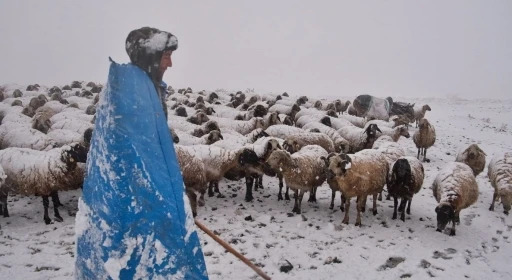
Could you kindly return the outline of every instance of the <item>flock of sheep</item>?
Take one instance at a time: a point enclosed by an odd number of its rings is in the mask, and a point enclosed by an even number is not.
[[[259,95],[254,93],[194,92],[189,88],[176,91],[169,86],[165,108],[171,133],[193,214],[198,216],[198,206],[205,206],[205,195],[223,197],[218,182],[224,179],[236,181],[246,179],[245,201],[253,201],[253,191],[263,187],[263,178],[276,177],[279,182],[278,200],[290,200],[289,190],[293,190],[295,202],[292,211],[300,214],[304,193],[309,192],[308,201],[316,202],[316,190],[326,182],[332,191],[330,209],[334,208],[335,192],[341,192],[341,209],[345,214],[343,223],[348,224],[351,198],[356,197],[357,212],[356,225],[361,225],[361,212],[365,212],[367,196],[373,196],[372,214],[377,215],[377,200],[382,200],[382,193],[386,185],[388,199],[394,198],[393,220],[400,214],[400,219],[405,222],[405,213],[410,214],[413,196],[421,190],[425,175],[423,164],[428,164],[427,151],[436,141],[435,128],[424,115],[431,109],[427,104],[419,108],[388,98],[384,100],[369,96],[359,96],[352,102],[312,100],[305,96],[293,98],[286,93]],[[86,173],[85,164],[95,120],[95,109],[102,87],[93,83],[73,82],[70,86],[46,88],[32,84],[24,90],[9,88],[0,89],[0,214],[9,217],[7,201],[8,194],[38,195],[43,197],[44,221],[48,224],[52,222],[48,215],[49,201],[51,196],[55,221],[63,221],[58,209],[61,204],[57,192],[81,188]],[[478,197],[478,187],[475,177],[485,169],[486,155],[475,143],[458,153],[454,162],[448,164],[439,172],[432,185],[433,195],[437,202],[437,230],[442,231],[451,222],[450,235],[455,235],[455,226],[459,221],[460,211],[475,203]],[[494,210],[495,201],[501,199],[505,215],[510,211],[512,200],[512,152],[494,157],[488,164],[488,176],[495,191],[490,210]],[[400,137],[411,138],[418,149],[417,157],[409,156],[397,142]],[[365,104],[386,104],[386,116],[382,117]],[[409,128],[412,122],[419,128],[410,136]]]

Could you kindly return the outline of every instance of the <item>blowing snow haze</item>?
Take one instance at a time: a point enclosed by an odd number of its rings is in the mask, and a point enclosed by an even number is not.
[[[463,98],[511,98],[512,88],[512,1],[505,0],[489,1],[458,0],[446,1],[302,1],[153,1],[142,3],[138,1],[101,1],[73,2],[61,0],[49,1],[0,1],[0,84],[13,83],[26,84],[63,85],[75,80],[106,82],[110,55],[116,62],[129,62],[123,45],[129,31],[144,26],[150,26],[171,32],[179,38],[179,48],[173,56],[173,67],[167,71],[164,80],[175,88],[188,87],[211,90],[222,88],[237,90],[252,88],[264,92],[284,92],[329,98],[362,94],[381,96],[439,96],[456,95]]]

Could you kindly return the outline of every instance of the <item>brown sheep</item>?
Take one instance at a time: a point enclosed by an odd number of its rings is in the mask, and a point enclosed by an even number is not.
[[[434,126],[430,124],[430,122],[426,118],[420,120],[419,129],[415,132],[413,136],[413,140],[415,144],[418,149],[418,153],[417,158],[419,159],[421,154],[423,157],[423,162],[431,162],[426,156],[427,149],[433,146],[436,140],[436,134]]]
[[[464,150],[459,151],[456,157],[456,162],[461,162],[466,164],[472,169],[475,176],[477,176],[484,170],[486,162],[486,155],[477,144],[472,144]]]

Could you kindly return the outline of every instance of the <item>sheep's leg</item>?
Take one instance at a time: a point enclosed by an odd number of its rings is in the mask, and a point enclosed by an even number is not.
[[[358,195],[356,203],[357,201],[357,203],[361,203],[361,209],[362,213],[365,213],[366,207],[367,196],[366,196],[359,198],[359,197]]]
[[[460,211],[457,211],[453,214],[455,214],[454,221],[453,219],[454,223],[459,224],[460,224],[460,215],[459,217]]]
[[[341,202],[340,209],[343,213],[345,211],[345,207],[344,206],[346,202],[347,199],[345,197],[342,192],[340,192],[341,198]]]
[[[282,191],[283,185],[282,178],[279,178],[279,186],[278,201],[279,201],[283,200]]]
[[[345,204],[345,214],[344,218],[342,222],[344,224],[348,224],[349,222],[349,216],[350,202],[350,198],[347,198]]]
[[[0,215],[3,215],[3,217],[9,217],[8,206],[7,202],[8,194],[7,192],[0,192]]]
[[[197,215],[197,196],[193,190],[187,190],[186,193],[189,199],[191,208],[192,209],[193,217],[195,218]]]
[[[397,213],[398,199],[396,195],[393,196],[394,200],[394,209],[392,218],[394,221],[397,217]]]
[[[258,177],[260,176],[256,176],[255,179],[253,178],[254,179],[253,182],[254,186],[253,188],[256,192],[258,189]]]
[[[384,191],[380,191],[378,198],[379,201],[382,201],[382,192]]]
[[[253,200],[252,189],[254,178],[251,176],[246,176],[246,190],[245,201],[248,202],[252,201]]]
[[[257,183],[258,188],[263,189],[263,183],[262,181],[263,175],[259,175],[261,176],[258,176],[257,181],[258,185]]]
[[[456,234],[456,229],[455,231],[456,224],[454,220],[452,223],[452,227],[450,231],[450,236],[455,236]]]
[[[490,211],[494,211],[495,202],[498,195],[497,194],[497,190],[495,190],[495,193],[494,191],[492,202],[489,209]]]
[[[204,197],[205,191],[201,191],[200,194],[200,196],[198,202],[198,206],[202,207],[206,204],[205,203]]]
[[[421,148],[418,148],[418,153],[417,158],[419,161],[420,157],[420,152]]]
[[[214,195],[213,187],[214,183],[212,180],[210,183],[209,181],[208,189],[208,193],[209,197],[213,197]]]
[[[334,203],[336,192],[335,190],[332,190],[331,203],[329,207],[329,209],[333,209],[334,207]]]
[[[298,204],[298,193],[297,195],[298,190],[294,190],[294,195],[295,193],[294,197],[295,201],[293,210],[291,211],[294,213],[301,214],[299,213]]]
[[[64,206],[60,201],[58,194],[58,192],[56,191],[54,191],[50,194],[52,198],[52,202],[54,203],[54,207],[56,205],[57,207]]]
[[[373,196],[373,210],[372,212],[374,216],[378,214],[377,209],[377,205],[378,193],[374,193]]]
[[[298,199],[298,210],[297,214],[301,214],[301,203],[303,199],[303,197],[305,193],[305,191],[304,190],[300,190],[299,192]]]
[[[356,203],[357,215],[355,226],[361,226],[361,211],[362,205],[365,200],[365,198],[361,197],[358,203]]]
[[[289,192],[289,188],[287,185],[285,195],[285,200],[290,200]]]
[[[409,216],[410,214],[411,208],[412,196],[411,199],[408,199],[407,209],[406,212]]]
[[[58,193],[55,191],[53,192],[51,192],[50,195],[51,196],[54,210],[54,219],[59,222],[63,222],[63,218],[61,217],[59,212],[58,209],[60,202],[58,197]]]
[[[427,152],[427,148],[424,148],[424,156],[423,154],[424,158],[424,162],[430,162],[430,161],[426,156]]]
[[[312,189],[311,189],[309,197],[308,202],[316,202],[316,191],[317,187],[312,187]],[[301,193],[303,193],[302,191]]]
[[[49,200],[48,196],[42,196],[44,209],[44,220],[47,225],[51,223],[51,219],[49,217],[48,212],[49,204]]]
[[[401,201],[401,203],[400,208],[402,209],[401,214],[401,218],[400,218],[404,223],[405,221],[405,211],[406,213],[405,209],[407,202],[407,198],[403,197]]]
[[[217,198],[224,198],[226,197],[222,194],[220,192],[218,184],[218,181],[214,181],[214,190],[217,194],[218,192]]]

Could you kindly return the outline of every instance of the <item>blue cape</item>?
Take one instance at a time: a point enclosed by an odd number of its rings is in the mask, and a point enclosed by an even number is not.
[[[181,173],[166,119],[154,85],[146,73],[133,64],[118,64],[112,61],[106,86],[100,97],[96,114],[96,121],[87,163],[87,173],[83,187],[83,195],[79,202],[79,209],[76,220],[76,252],[75,275],[77,279],[208,279],[204,258],[192,216]]]

